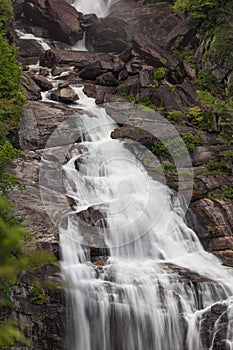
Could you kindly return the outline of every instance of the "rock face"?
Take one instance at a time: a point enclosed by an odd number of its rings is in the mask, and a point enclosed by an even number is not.
[[[65,309],[63,292],[61,288],[61,281],[59,269],[52,266],[45,266],[45,268],[25,273],[21,276],[17,285],[12,288],[10,295],[10,299],[14,305],[14,310],[9,316],[19,320],[25,327],[25,336],[32,341],[34,349],[43,349],[47,348],[63,350],[64,334],[64,319],[63,317]],[[28,149],[23,151],[20,158],[16,160],[14,167],[14,171],[18,179],[24,182],[27,187],[25,191],[18,193],[12,193],[11,200],[15,205],[14,211],[16,215],[24,218],[23,226],[33,235],[37,242],[31,244],[31,249],[44,250],[53,254],[59,259],[59,246],[57,229],[52,224],[45,210],[40,197],[39,185],[39,180],[40,152],[35,152]],[[29,349],[19,344],[17,349]],[[49,283],[50,287],[45,286]],[[41,283],[41,286],[37,283]]]
[[[21,149],[26,150],[35,150],[44,148],[49,137],[59,124],[63,122],[68,114],[69,116],[69,111],[63,110],[61,108],[57,108],[56,105],[40,102],[28,102],[24,115],[21,121],[21,124],[19,132],[19,140]]]
[[[74,45],[77,41],[82,39],[83,35],[83,31],[80,24],[79,17],[79,13],[75,10],[76,9],[64,0],[38,0],[40,1],[33,0],[29,0],[24,3],[23,10],[27,20],[33,24],[39,26],[41,26],[47,29],[51,37],[57,40],[62,41],[71,45]]]

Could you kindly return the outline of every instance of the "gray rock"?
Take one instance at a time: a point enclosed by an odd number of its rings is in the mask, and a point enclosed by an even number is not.
[[[52,91],[50,95],[50,98],[55,101],[58,101],[69,104],[69,103],[73,103],[79,99],[78,95],[75,93],[73,89],[68,86],[65,86]]]
[[[32,149],[30,150],[42,149],[44,148],[49,137],[59,124],[65,120],[67,116],[71,112],[56,107],[56,105],[42,102],[31,101],[27,103],[25,112],[21,119],[20,127],[19,132],[19,140],[21,149]]]
[[[30,76],[28,73],[24,73],[21,78],[21,83],[23,87],[24,87],[26,91],[26,95],[28,100],[40,100],[41,98],[41,90],[40,88]]]
[[[31,76],[34,81],[35,81],[37,85],[39,85],[42,90],[43,91],[47,91],[52,89],[53,88],[53,84],[47,79],[42,75],[35,74]]]

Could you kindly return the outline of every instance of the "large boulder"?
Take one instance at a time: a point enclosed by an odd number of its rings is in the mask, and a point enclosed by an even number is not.
[[[100,19],[86,30],[86,44],[89,49],[101,52],[120,52],[127,48],[129,44],[127,24],[124,20],[117,18],[107,17],[109,18]]]
[[[38,41],[34,39],[30,39],[24,40],[26,39],[20,39],[20,37],[16,36],[15,37],[15,43],[19,48],[18,57],[19,61],[23,63],[25,65],[32,64],[36,64],[38,61],[38,57],[40,57],[44,52],[44,50]]]
[[[83,30],[81,26],[79,18],[79,14],[76,9],[64,0],[27,0],[24,5],[24,12],[26,19],[32,24],[36,25],[41,26],[47,29],[51,37],[57,40],[62,41],[71,45],[74,45],[77,41],[82,39],[83,35]]]
[[[31,150],[42,149],[44,148],[49,137],[56,128],[60,124],[64,121],[69,113],[66,109],[62,109],[57,107],[53,102],[51,104],[39,101],[31,101],[26,104],[25,111],[21,119],[19,132],[19,136],[20,148],[23,150],[30,148]]]

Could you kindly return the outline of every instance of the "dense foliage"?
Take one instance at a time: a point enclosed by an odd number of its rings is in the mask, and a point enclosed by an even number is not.
[[[7,31],[9,27],[9,22],[12,17],[12,11],[11,2],[8,0],[1,0],[0,3],[0,131],[0,145],[5,142],[8,131],[17,126],[20,118],[25,100],[25,95],[20,84],[20,80],[22,69],[16,60],[15,56],[17,50],[14,46],[9,44],[6,38]]]
[[[54,261],[54,257],[43,253],[27,252],[25,243],[32,237],[19,224],[20,220],[11,215],[12,208],[7,199],[9,193],[16,188],[23,189],[23,185],[10,173],[6,171],[6,167],[10,164],[13,159],[19,155],[19,150],[15,149],[7,139],[8,132],[13,129],[17,128],[22,113],[25,100],[25,94],[20,84],[20,80],[22,69],[16,59],[16,54],[17,50],[14,45],[9,44],[7,38],[10,22],[13,16],[13,12],[10,0],[0,0],[0,306],[5,309],[12,307],[9,297],[9,290],[16,284],[18,274],[29,267],[31,271],[36,266],[40,266],[46,263]],[[8,347],[13,345],[16,340],[22,343],[29,345],[28,341],[23,334],[23,326],[18,322],[5,316],[0,321],[0,347]]]
[[[176,0],[174,6],[176,13],[186,13],[190,18],[194,18],[198,21],[198,25],[200,37],[203,43],[209,43],[205,52],[199,65],[206,67],[198,70],[198,76],[195,82],[201,90],[197,91],[198,100],[202,102],[203,106],[206,107],[204,112],[197,106],[192,107],[188,113],[189,120],[196,126],[208,131],[214,130],[215,126],[216,118],[218,119],[219,129],[219,141],[225,144],[233,144],[233,91],[231,79],[227,78],[221,84],[217,82],[216,76],[212,72],[213,69],[220,69],[228,67],[228,70],[231,71],[233,67],[233,24],[232,20],[233,16],[233,0]]]

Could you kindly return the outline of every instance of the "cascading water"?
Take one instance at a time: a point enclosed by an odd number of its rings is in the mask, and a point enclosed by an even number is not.
[[[202,315],[211,310],[212,304],[219,303],[226,306],[228,322],[228,327],[224,349],[233,350],[233,325],[232,275],[214,256],[204,251],[195,233],[185,225],[180,215],[181,205],[174,207],[172,200],[172,192],[164,185],[153,180],[131,152],[125,146],[124,142],[111,139],[110,134],[116,125],[103,108],[97,107],[93,99],[86,97],[80,88],[75,88],[80,98],[76,107],[83,110],[83,141],[73,148],[73,155],[64,168],[64,182],[67,194],[76,204],[76,210],[66,215],[60,228],[60,241],[62,253],[62,271],[67,293],[68,305],[67,350],[206,350],[201,337]],[[96,13],[98,17],[104,17],[109,11],[111,4],[117,0],[104,0],[93,2],[93,0],[80,0],[73,3],[77,10],[84,13]],[[89,207],[101,214],[94,227],[87,226],[80,216]],[[215,350],[214,341],[218,331],[220,317],[214,324],[211,349]],[[96,260],[91,257],[91,247],[98,251]],[[43,101],[50,101],[48,92],[42,94]],[[84,49],[84,42],[77,44],[76,50]],[[55,89],[59,82],[54,76],[53,83]],[[22,38],[27,39],[32,37],[20,32]]]
[[[172,205],[171,192],[167,187],[151,179],[130,151],[125,148],[123,142],[111,139],[110,134],[116,126],[104,109],[96,106],[94,100],[85,96],[81,88],[76,88],[80,98],[79,107],[83,109],[83,141],[73,151],[73,156],[64,167],[67,194],[76,201],[76,211],[68,216],[60,231],[60,239],[63,258],[62,269],[69,302],[69,315],[67,341],[67,350],[199,350],[204,349],[200,335],[201,315],[216,302],[227,302],[229,320],[232,313],[231,301],[232,289],[232,277],[226,268],[222,267],[217,259],[204,251],[195,233],[185,225]],[[92,264],[88,244],[92,234],[91,229],[87,227],[79,220],[78,215],[86,208],[93,208],[103,214],[104,219],[100,219],[97,229],[100,233],[99,251],[110,256],[101,263]],[[191,280],[187,281],[180,275],[178,266],[188,274],[203,275],[201,282]],[[232,331],[229,327],[227,340],[230,350],[233,344]]]
[[[108,13],[111,5],[118,0],[101,0],[97,1],[89,0],[73,0],[71,3],[78,11],[83,13],[84,14],[96,13],[97,17],[105,17]]]

